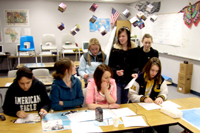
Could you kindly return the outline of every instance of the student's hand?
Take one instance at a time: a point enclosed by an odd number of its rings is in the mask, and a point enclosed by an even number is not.
[[[156,98],[155,103],[158,104],[158,105],[163,103],[163,99],[161,97],[157,97],[159,98]]]
[[[136,73],[135,73],[131,75],[132,77],[137,79],[138,78],[138,74]]]
[[[45,116],[47,113],[47,111],[45,109],[41,108],[39,113],[41,117]]]
[[[109,108],[112,109],[117,109],[121,106],[120,105],[115,103],[113,104],[109,104]]]
[[[102,82],[101,85],[102,90],[103,88],[104,94],[107,90],[108,92],[109,84],[108,82]]]
[[[117,70],[116,73],[118,76],[123,76],[124,74],[124,70]]]
[[[153,100],[150,98],[148,97],[144,99],[144,102],[147,103],[153,103]]]
[[[88,74],[84,74],[84,77],[82,78],[86,79],[90,76]]]
[[[21,118],[25,118],[29,115],[25,112],[23,111],[18,111],[16,114],[17,117]]]
[[[63,103],[63,101],[59,101],[59,105],[61,106],[65,105]]]

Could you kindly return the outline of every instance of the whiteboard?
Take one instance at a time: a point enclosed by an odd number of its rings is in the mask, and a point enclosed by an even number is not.
[[[181,13],[176,13],[172,14],[157,15],[158,17],[155,22],[150,21],[149,16],[148,18],[145,22],[145,27],[142,31],[142,36],[146,33],[152,34],[153,38],[153,42],[152,47],[157,50],[161,53],[168,53],[166,54],[182,57],[196,60],[200,60],[200,32],[200,27],[198,24],[197,28],[193,23],[191,28],[188,28],[184,23],[183,18],[183,14]]]

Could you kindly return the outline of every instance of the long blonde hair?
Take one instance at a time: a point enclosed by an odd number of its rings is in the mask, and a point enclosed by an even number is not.
[[[98,40],[99,39],[93,38],[91,38],[89,42],[88,50],[89,52],[92,45],[98,45],[99,47],[99,51],[101,51],[102,55],[102,61],[104,64],[105,60],[104,53],[101,48],[101,46]],[[87,57],[88,63],[90,67],[91,65],[91,57],[88,51]],[[97,57],[97,59],[98,59],[98,58]]]

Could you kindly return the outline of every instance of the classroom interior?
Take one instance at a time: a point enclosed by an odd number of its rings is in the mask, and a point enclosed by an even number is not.
[[[111,9],[114,8],[121,13],[126,9],[130,10],[131,15],[129,19],[136,15],[139,11],[135,9],[135,6],[138,1],[143,2],[147,1],[151,2],[155,2],[155,0],[115,0],[118,2],[93,0],[81,1],[65,0],[61,1],[57,0],[0,0],[0,23],[2,38],[2,42],[0,43],[3,47],[3,52],[9,52],[11,56],[16,56],[16,45],[19,43],[5,43],[4,32],[5,28],[20,28],[21,32],[21,35],[25,35],[27,31],[25,30],[29,29],[30,35],[34,37],[34,41],[36,52],[40,54],[40,46],[42,39],[43,34],[54,34],[56,38],[56,44],[59,51],[62,49],[61,42],[61,37],[63,34],[70,33],[70,30],[77,24],[81,26],[81,30],[74,35],[75,41],[78,45],[79,48],[82,48],[82,43],[88,41],[92,38],[97,38],[101,45],[103,50],[106,50],[106,46],[108,45],[111,34],[114,27],[110,25],[110,30],[104,36],[98,32],[90,32],[89,19],[94,15],[100,18],[110,18],[111,14]],[[160,50],[158,45],[153,43],[151,46],[159,51],[159,58],[162,64],[162,75],[166,76],[171,78],[173,84],[169,86],[169,99],[185,98],[190,97],[200,97],[200,84],[199,80],[200,70],[200,55],[198,58],[198,53],[193,49],[194,45],[198,51],[199,48],[198,43],[198,38],[200,26],[196,26],[192,25],[192,27],[187,29],[188,34],[193,35],[197,39],[192,41],[188,39],[187,41],[187,45],[183,45],[178,48],[171,46],[165,47],[169,49],[177,49],[178,53],[182,51],[180,49],[186,49],[185,51],[183,50],[183,54],[178,55],[168,54]],[[180,68],[180,63],[184,63],[182,62],[187,61],[193,65],[193,72],[191,78],[191,93],[185,94],[177,92],[178,79]],[[158,15],[178,13],[181,9],[189,4],[189,1],[193,4],[199,0],[160,0],[161,2],[161,6],[159,12],[153,13]],[[25,26],[16,26],[14,25],[10,26],[6,24],[5,19],[5,10],[24,10],[22,9],[28,10],[29,16],[28,22],[29,24]],[[8,68],[10,62],[5,58],[0,56],[0,77],[7,77],[8,69],[12,69],[12,67]],[[141,40],[145,31],[143,28],[142,30],[137,27],[131,26],[131,36],[136,35],[140,42],[140,46],[142,46]],[[174,126],[170,127],[170,133],[180,132],[184,129],[179,126]],[[67,5],[67,9],[62,13],[57,9],[58,5],[62,2]],[[78,54],[71,53],[64,56],[69,57],[76,61],[80,60]],[[42,62],[55,62],[56,57],[44,57]],[[89,9],[92,3],[95,3],[99,6],[95,12],[91,12]],[[29,58],[25,59],[21,58],[22,63],[32,63],[36,60],[33,58]],[[62,31],[57,28],[57,24],[60,22],[63,22],[65,27]],[[118,20],[129,20],[121,16],[119,16]],[[0,91],[4,96],[6,90],[1,88]],[[48,68],[52,74],[54,68]],[[188,27],[183,23],[184,30]],[[17,58],[11,63],[17,63]],[[182,56],[185,54],[190,56]],[[185,42],[184,38],[181,39]],[[39,60],[40,63],[40,57]]]

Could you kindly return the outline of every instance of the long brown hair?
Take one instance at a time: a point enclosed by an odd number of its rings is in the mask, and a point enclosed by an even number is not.
[[[130,33],[131,35],[129,28],[127,27],[121,27],[118,31],[118,37],[117,35],[118,41],[118,42],[121,46],[120,40],[119,42],[119,37],[121,33],[125,31],[127,35],[128,38],[127,43],[127,48],[130,49],[131,49],[131,44]]]
[[[144,67],[142,72],[146,74],[146,77],[145,75],[144,79],[147,84],[147,81],[151,79],[150,75],[150,71],[153,65],[157,65],[159,68],[159,70],[157,74],[154,78],[156,80],[156,84],[159,84],[161,81],[161,64],[160,60],[156,57],[152,57],[146,64],[145,67]]]
[[[62,79],[65,75],[65,72],[67,68],[69,71],[69,73],[72,67],[72,63],[70,62],[73,61],[69,58],[63,58],[55,62],[54,66],[54,70],[55,70],[52,74],[52,75],[54,78],[55,79],[60,79],[58,78]]]
[[[97,68],[96,68],[93,76],[95,81],[95,83],[97,87],[98,93],[101,89],[101,83],[102,75],[103,75],[105,71],[109,71],[111,73],[111,77],[113,77],[113,73],[112,69],[108,66],[104,64],[99,65]]]
[[[104,64],[105,60],[104,53],[101,48],[101,46],[98,40],[99,39],[93,38],[91,38],[89,42],[88,50],[89,52],[92,45],[98,45],[99,47],[99,51],[101,51],[102,55],[102,61]],[[88,51],[88,53],[87,57],[89,66],[91,66],[91,57],[89,53]]]

